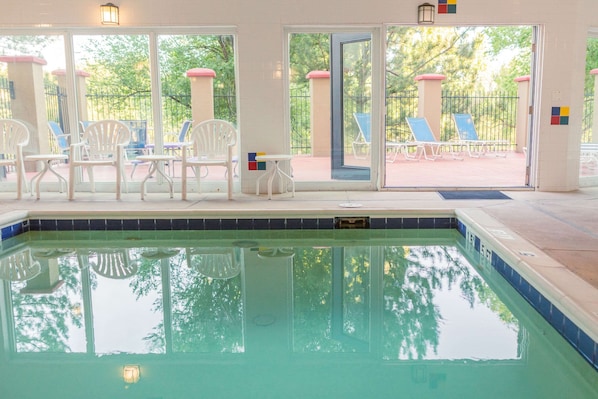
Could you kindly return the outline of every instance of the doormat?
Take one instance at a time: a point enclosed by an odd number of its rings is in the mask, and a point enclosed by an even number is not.
[[[441,197],[446,200],[489,200],[502,199],[507,200],[512,199],[500,191],[492,190],[458,190],[456,191],[438,191]]]

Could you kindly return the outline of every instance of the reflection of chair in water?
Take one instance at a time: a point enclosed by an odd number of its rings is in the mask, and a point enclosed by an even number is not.
[[[10,281],[26,281],[35,277],[41,273],[41,267],[40,262],[33,259],[30,248],[27,248],[22,250],[16,251],[3,256],[0,259],[0,279]]]
[[[167,259],[172,257],[180,253],[180,250],[175,248],[148,248],[141,252],[140,256],[146,259],[151,260],[158,260]]]
[[[228,248],[198,247],[186,249],[186,258],[188,266],[203,275],[215,279],[229,279],[235,277],[240,273],[243,261],[240,248]]]
[[[98,274],[104,277],[115,279],[126,279],[136,274],[138,269],[138,262],[130,262],[128,251],[125,249],[108,249],[98,250],[94,249],[84,254],[79,255],[80,268],[90,267]]]
[[[263,258],[293,258],[295,254],[294,249],[289,247],[282,247],[280,248],[260,248],[258,251],[258,257]]]

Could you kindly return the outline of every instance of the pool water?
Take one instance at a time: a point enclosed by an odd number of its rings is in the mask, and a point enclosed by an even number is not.
[[[463,238],[453,230],[339,230],[285,231],[64,232],[29,232],[3,241],[0,256],[0,343],[0,399],[51,398],[424,398],[598,398],[598,373],[491,267],[466,247]]]

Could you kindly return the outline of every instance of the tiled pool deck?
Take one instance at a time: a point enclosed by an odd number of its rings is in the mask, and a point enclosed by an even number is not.
[[[19,226],[14,221],[29,220],[28,228],[88,229],[151,229],[208,228],[212,229],[333,228],[335,216],[370,216],[371,228],[445,228],[457,225],[470,243],[558,330],[598,369],[598,244],[598,188],[590,188],[570,193],[548,193],[524,191],[505,191],[513,200],[444,200],[435,192],[298,192],[294,199],[287,195],[276,195],[271,202],[264,196],[236,194],[234,200],[228,201],[225,194],[193,194],[188,201],[169,199],[166,193],[150,193],[145,201],[140,201],[137,193],[124,194],[121,201],[115,201],[112,193],[78,193],[77,200],[69,202],[60,193],[42,193],[42,199],[37,201],[27,195],[20,201],[14,200],[14,193],[0,193],[0,226]],[[14,234],[5,228],[3,235]],[[355,208],[340,205],[359,204]],[[90,217],[102,221],[86,221]]]

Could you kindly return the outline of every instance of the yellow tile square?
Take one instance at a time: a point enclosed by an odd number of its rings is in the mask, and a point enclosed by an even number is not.
[[[570,107],[569,106],[565,106],[560,108],[560,116],[569,116],[570,111]]]

